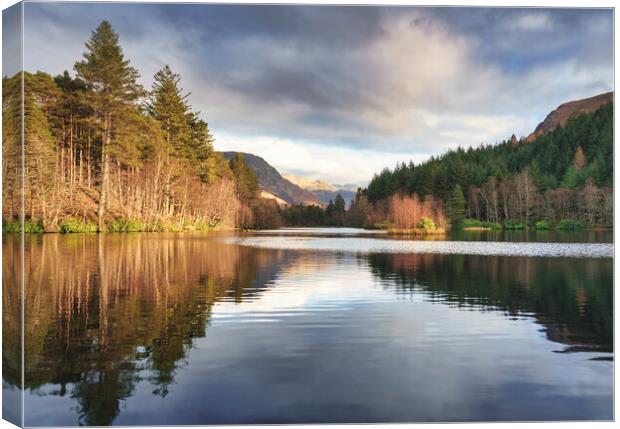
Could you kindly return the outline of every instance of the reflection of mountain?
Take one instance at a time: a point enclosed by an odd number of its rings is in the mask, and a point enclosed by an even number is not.
[[[153,394],[165,396],[174,380],[176,370],[192,347],[194,338],[204,337],[213,304],[219,300],[239,301],[261,294],[277,271],[284,252],[263,251],[222,244],[202,236],[180,235],[154,239],[145,234],[132,236],[71,236],[48,235],[30,238],[26,250],[26,272],[25,371],[25,388],[34,390],[49,383],[59,387],[52,395],[69,395],[78,401],[79,423],[90,425],[110,425],[118,414],[120,401],[132,396],[136,384],[145,377],[153,386]],[[19,282],[15,272],[4,270],[5,287],[3,305],[5,339],[19,337],[19,315],[10,311],[18,298]],[[4,341],[4,381],[16,386],[20,384],[19,343]],[[19,252],[18,242],[9,240],[4,243],[5,258]]]
[[[506,257],[492,256],[480,257],[467,255],[395,254],[374,254],[369,257],[370,264],[375,275],[391,284],[395,283],[404,291],[419,287],[439,296],[443,301],[465,306],[487,306],[503,310],[513,317],[524,313],[533,315],[544,328],[549,340],[572,346],[565,350],[593,350],[609,352],[613,351],[613,302],[612,259],[579,259]]]

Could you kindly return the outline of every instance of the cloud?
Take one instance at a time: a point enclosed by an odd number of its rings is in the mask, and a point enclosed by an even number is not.
[[[22,68],[21,64],[22,58],[21,54],[22,48],[21,44],[22,40],[22,33],[21,18],[22,8],[21,4],[16,4],[2,11],[3,30],[2,39],[2,76],[12,76]]]
[[[142,73],[142,82],[149,88],[153,73],[167,63],[182,75],[182,85],[191,92],[190,101],[209,123],[218,141],[231,149],[234,141],[243,141],[243,150],[262,156],[282,168],[301,171],[297,162],[283,159],[289,144],[296,145],[290,154],[303,149],[322,160],[304,168],[314,178],[353,182],[394,162],[422,159],[450,148],[497,142],[513,134],[526,135],[554,108],[568,100],[585,97],[613,89],[612,10],[595,9],[437,8],[394,7],[189,5],[154,4],[74,4],[30,3],[26,4],[26,68],[59,73],[72,67],[83,51],[83,42],[101,19],[109,19],[119,33],[125,53]],[[281,151],[269,149],[275,144]]]
[[[547,13],[531,12],[517,17],[512,23],[513,24],[509,27],[514,30],[544,30],[552,28],[553,22]]]
[[[365,186],[375,172],[379,172],[383,168],[388,165],[392,167],[403,160],[403,154],[398,152],[394,153],[364,149],[357,149],[339,146],[329,146],[268,136],[247,136],[234,134],[222,133],[216,138],[215,146],[218,151],[235,151],[252,152],[260,155],[280,172],[300,175],[317,180],[325,180],[331,183],[344,184],[357,184]],[[415,161],[419,162],[429,157],[432,152],[422,154],[412,154],[411,158]]]

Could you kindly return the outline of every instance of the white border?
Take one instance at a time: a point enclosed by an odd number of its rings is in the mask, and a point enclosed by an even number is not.
[[[374,1],[362,0],[320,0],[304,1],[294,0],[284,1],[246,0],[235,2],[220,0],[201,1],[197,0],[170,0],[164,1],[132,0],[136,3],[217,3],[222,4],[233,3],[256,4],[314,4],[375,5],[436,6],[469,6],[492,7],[530,7],[605,8],[614,8],[614,90],[618,70],[615,66],[615,59],[618,53],[618,35],[615,29],[615,3],[610,0],[593,0],[587,1],[566,0],[562,1],[552,0],[538,1],[528,0],[499,2],[490,0],[467,1],[463,0],[449,0],[444,3],[430,0],[394,0],[386,1],[378,0]],[[458,423],[469,427],[482,427],[491,429],[500,428],[514,428],[531,427],[572,428],[589,427],[600,428],[616,426],[614,422],[571,422],[549,423]],[[457,423],[441,423],[443,424],[376,424],[371,426],[378,429],[401,428],[438,428],[451,427]],[[619,129],[617,125],[617,108],[614,113],[614,166],[619,165],[619,156],[615,146],[615,142],[618,141]],[[614,289],[614,334],[619,332],[620,325],[615,313],[620,293],[616,294]],[[618,210],[614,211],[614,244],[620,237],[620,226],[618,222]],[[98,3],[106,2],[113,3],[123,3],[119,1],[77,0],[60,0],[64,2],[83,3],[89,2]],[[228,429],[273,428],[269,425],[253,426],[222,426]],[[291,425],[290,427],[317,429],[323,429],[326,425]],[[2,10],[19,2],[18,0],[3,0]],[[16,428],[12,424],[0,419],[0,429]],[[614,190],[620,189],[620,180],[614,169]],[[615,399],[619,383],[618,371],[614,371]],[[614,257],[614,288],[619,267],[618,262]],[[614,207],[618,209],[620,200],[619,193],[614,192]],[[619,416],[620,404],[615,400],[614,405],[614,415]],[[25,0],[25,2],[52,2],[45,0]],[[350,424],[346,427],[362,427],[367,425]],[[167,426],[171,428],[183,428],[183,426]],[[2,24],[0,19],[0,35],[2,31]],[[148,426],[140,426],[144,428],[152,428]],[[329,426],[344,426],[342,425],[328,425]],[[614,346],[616,336],[614,335]]]

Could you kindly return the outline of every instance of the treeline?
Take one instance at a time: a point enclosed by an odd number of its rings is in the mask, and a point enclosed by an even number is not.
[[[227,161],[213,149],[213,137],[208,125],[189,104],[188,97],[180,85],[180,76],[167,65],[154,75],[152,87],[147,91],[138,83],[139,73],[124,56],[116,33],[107,21],[103,21],[91,35],[82,59],[74,64],[75,78],[68,73],[53,77],[43,72],[18,74],[3,79],[3,229],[18,230],[21,201],[23,196],[26,231],[44,231],[80,232],[105,231],[204,230],[239,227],[248,228],[280,224],[279,213],[273,202],[260,199],[255,176],[242,157]],[[21,195],[21,106],[22,76],[24,91],[24,155],[23,195]]]
[[[281,209],[282,219],[287,226],[297,227],[304,226],[312,227],[321,226],[328,226],[337,227],[348,226],[349,221],[347,215],[346,204],[344,199],[339,193],[334,200],[330,200],[327,206],[323,207],[316,205],[306,205],[300,204],[287,206]]]
[[[539,221],[555,224],[568,219],[584,224],[611,226],[613,222],[613,105],[609,103],[592,113],[581,115],[568,121],[564,127],[560,127],[530,143],[513,137],[496,145],[485,145],[465,150],[460,148],[417,165],[412,162],[399,164],[393,169],[386,169],[374,176],[363,194],[371,205],[376,217],[389,217],[391,199],[395,195],[415,195],[422,199],[437,198],[445,203],[448,222],[458,224],[466,217],[510,227],[516,225],[527,226]]]
[[[285,225],[295,227],[314,227],[318,226],[368,228],[389,228],[403,232],[422,233],[443,232],[447,225],[444,210],[443,202],[430,196],[420,200],[416,194],[410,195],[397,194],[374,205],[369,202],[364,190],[358,188],[355,199],[347,208],[344,200],[340,194],[324,208],[314,205],[295,205],[286,207],[281,210],[282,219]]]

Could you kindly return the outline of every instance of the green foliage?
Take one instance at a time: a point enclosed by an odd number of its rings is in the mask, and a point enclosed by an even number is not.
[[[158,122],[162,130],[165,142],[178,158],[187,159],[203,182],[210,182],[214,180],[213,176],[219,166],[211,161],[214,155],[213,142],[213,137],[206,122],[199,118],[198,113],[193,111],[187,100],[189,94],[183,94],[180,84],[181,77],[167,65],[154,75],[154,83],[146,104],[147,113]]]
[[[535,223],[535,229],[538,230],[546,230],[550,229],[550,222],[546,220],[542,220]]]
[[[461,228],[487,228],[493,230],[501,230],[503,226],[499,223],[495,222],[481,221],[476,219],[466,218],[468,219],[463,219],[460,223]]]
[[[24,224],[24,232],[27,233],[34,233],[38,234],[44,232],[44,228],[43,221],[41,220],[35,220],[33,221],[25,221]]]
[[[233,174],[235,181],[238,199],[249,206],[258,196],[258,184],[257,179],[253,171],[247,163],[242,153],[236,153],[234,158],[230,162],[230,168]]]
[[[83,60],[76,63],[74,67],[78,77],[84,81],[89,89],[88,97],[94,108],[103,113],[110,113],[139,98],[143,93],[143,89],[137,82],[139,75],[138,71],[129,65],[130,61],[125,58],[118,40],[118,35],[113,29],[109,22],[104,20],[91,34],[90,38],[85,44],[87,50],[83,55]]]
[[[71,233],[97,233],[97,225],[91,222],[86,222],[82,219],[73,218],[65,221],[60,225],[60,232],[64,234]]]
[[[45,232],[43,222],[42,220],[25,220],[24,223],[24,233],[29,234],[37,234]],[[21,233],[21,222],[18,220],[13,220],[11,221],[3,219],[2,222],[2,229],[3,233]]]
[[[438,157],[432,157],[428,161],[415,165],[411,162],[398,164],[393,170],[386,168],[374,176],[366,190],[369,201],[373,203],[399,192],[410,194],[415,192],[421,197],[431,194],[447,202],[457,185],[466,190],[472,186],[481,187],[492,175],[499,181],[516,175],[526,168],[531,171],[537,186],[543,190],[556,188],[558,184],[564,181],[571,186],[579,187],[588,177],[592,177],[597,186],[611,187],[613,177],[613,105],[610,103],[591,113],[578,116],[568,121],[566,125],[542,136],[530,143],[520,142],[513,144],[507,140],[495,145],[482,145],[476,148],[452,150]],[[578,165],[583,167],[575,178],[573,172],[567,171],[572,167],[577,153]]]
[[[435,223],[432,219],[425,217],[423,217],[419,222],[417,226],[417,227],[422,229],[426,232],[429,232],[437,230],[437,227]]]
[[[154,75],[154,82],[147,105],[147,111],[160,125],[164,133],[166,142],[179,154],[186,157],[190,155],[187,152],[187,143],[190,138],[190,131],[188,121],[189,107],[186,101],[188,94],[183,95],[178,85],[181,79],[179,74],[173,73],[169,66],[167,65]]]
[[[589,166],[581,169],[577,169],[573,166],[570,166],[567,170],[559,187],[570,189],[575,189],[583,187],[589,177],[593,177],[593,166]]]
[[[146,226],[139,220],[135,219],[124,218],[120,218],[113,221],[109,224],[108,230],[115,233],[126,232],[141,232],[146,230]]]
[[[521,222],[515,220],[509,219],[511,220],[506,220],[504,223],[504,228],[508,230],[521,230],[525,229],[525,225]]]
[[[17,220],[9,220],[3,219],[2,222],[2,229],[3,233],[17,233],[21,232],[21,222]]]
[[[291,205],[282,209],[281,213],[284,223],[288,226],[324,226],[328,225],[326,213],[326,210],[316,205]]]
[[[460,225],[460,223],[465,217],[465,199],[461,188],[459,184],[456,184],[451,194],[447,204],[446,210],[446,214],[450,223],[453,225]]]
[[[562,230],[577,230],[583,228],[583,224],[581,221],[573,219],[562,219],[558,224],[555,229]]]

